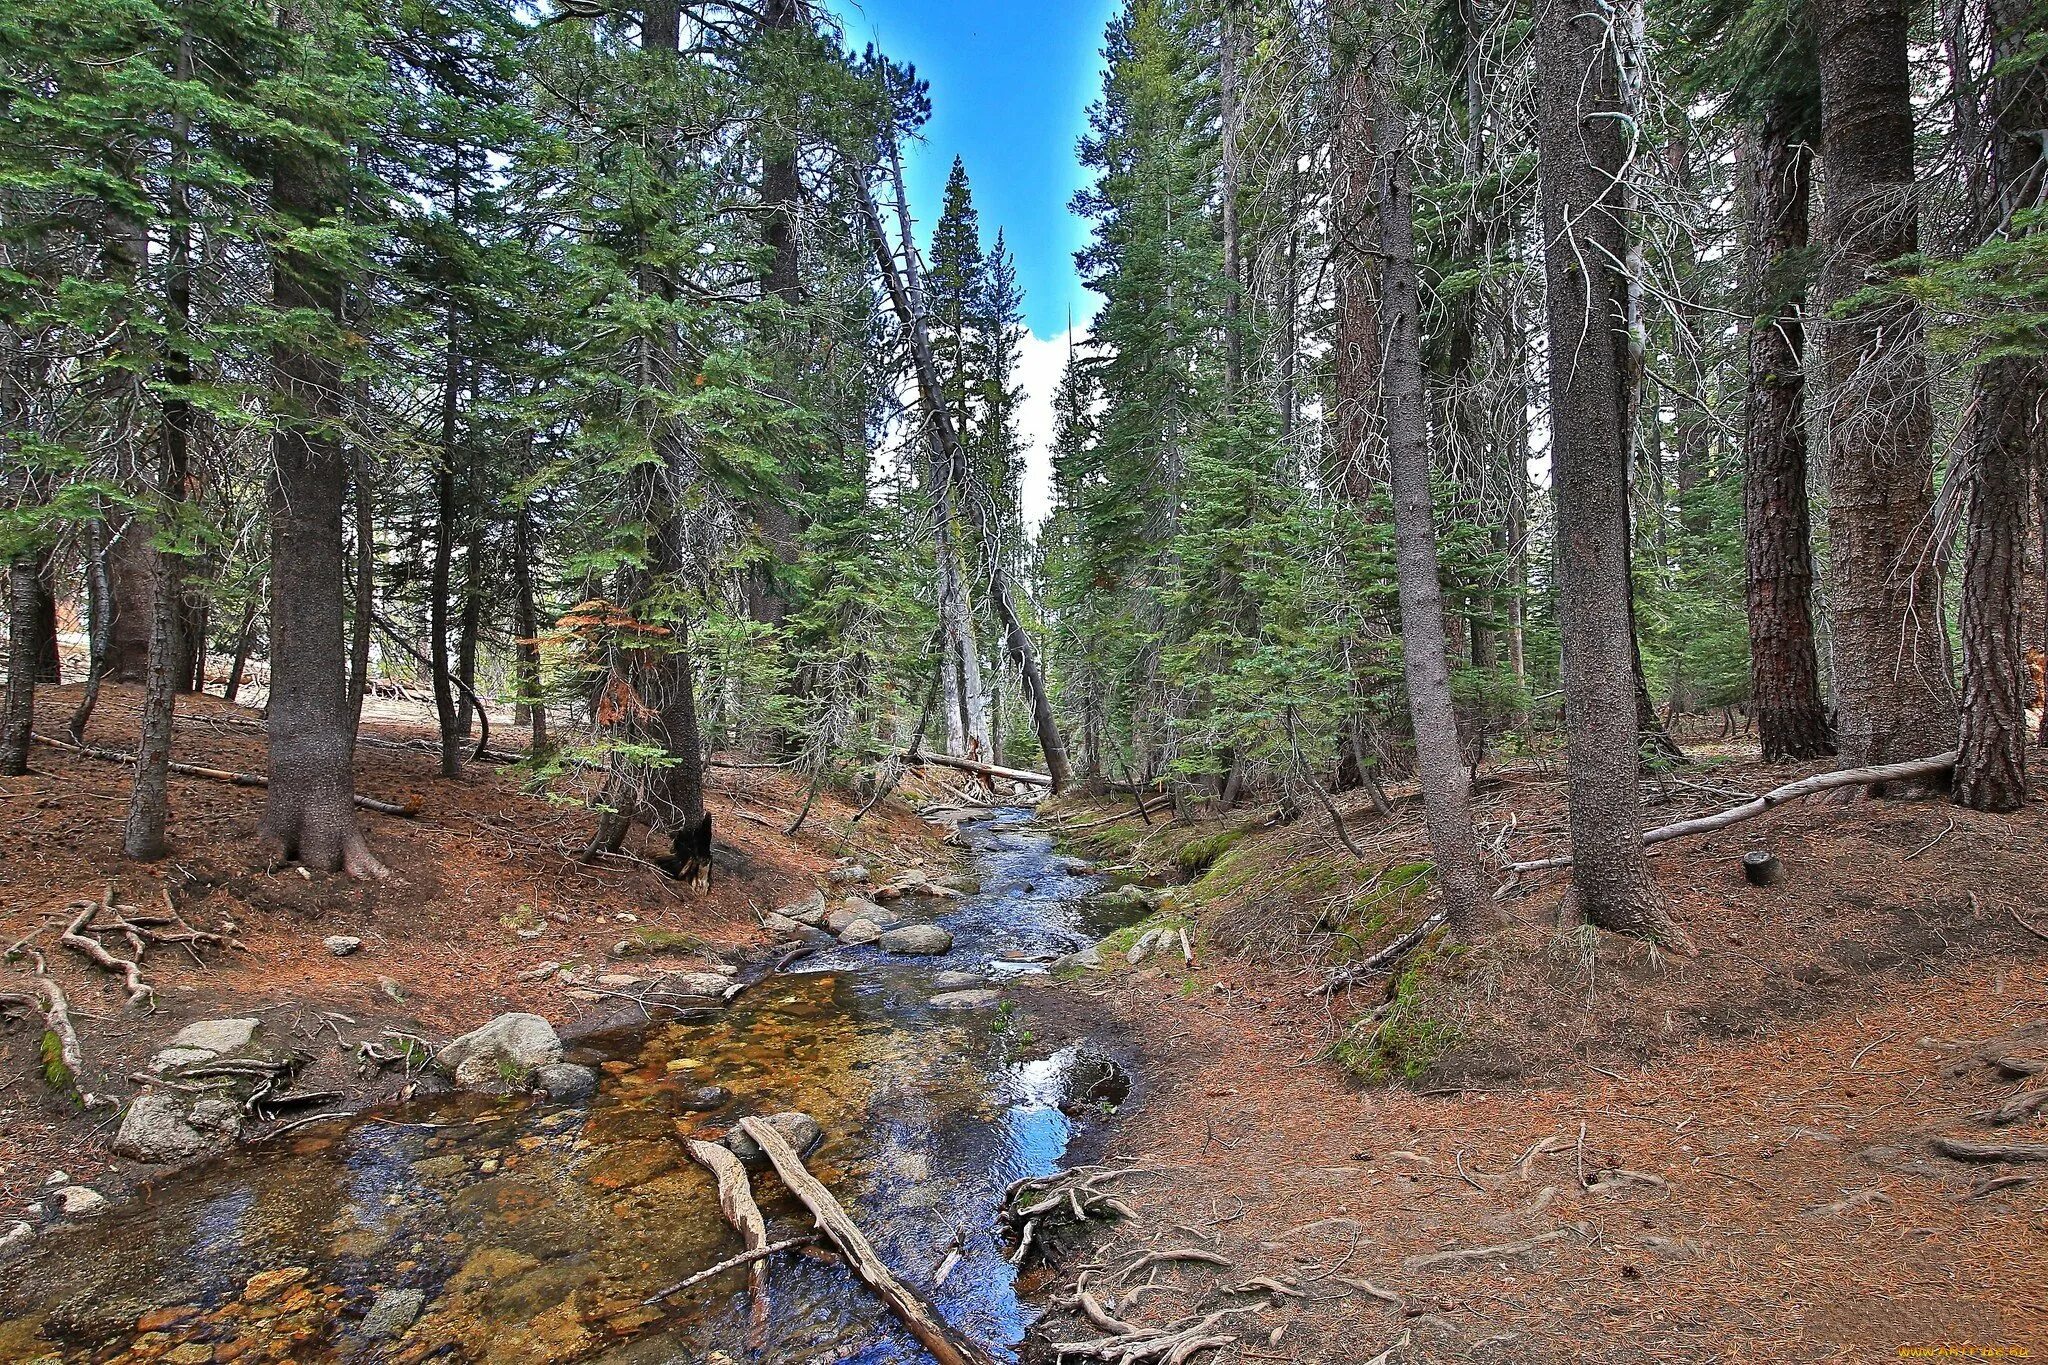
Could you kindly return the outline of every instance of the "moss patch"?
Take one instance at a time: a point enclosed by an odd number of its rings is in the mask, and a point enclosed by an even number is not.
[[[1392,997],[1380,1008],[1358,1018],[1330,1048],[1329,1057],[1349,1073],[1370,1084],[1418,1080],[1460,1040],[1462,1030],[1432,1007],[1440,982],[1431,969],[1437,957],[1424,953],[1397,977]]]
[[[1181,845],[1175,856],[1176,864],[1184,877],[1192,879],[1204,873],[1220,858],[1240,842],[1250,830],[1241,826],[1213,832],[1190,840]]]

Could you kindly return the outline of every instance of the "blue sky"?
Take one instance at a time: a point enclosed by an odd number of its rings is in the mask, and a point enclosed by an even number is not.
[[[1000,225],[1018,264],[1030,329],[1040,339],[1064,336],[1070,306],[1077,325],[1088,322],[1096,302],[1075,277],[1072,255],[1085,241],[1085,229],[1066,209],[1083,180],[1074,145],[1085,126],[1085,111],[1099,91],[1101,37],[1116,0],[828,0],[854,49],[871,40],[897,60],[909,61],[930,84],[933,112],[922,145],[910,149],[908,176],[920,237],[927,239],[940,207],[947,175],[956,154],[965,161],[987,246]]]

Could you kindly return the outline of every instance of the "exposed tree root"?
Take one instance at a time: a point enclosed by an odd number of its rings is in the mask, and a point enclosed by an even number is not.
[[[1946,1137],[1935,1137],[1931,1144],[1937,1152],[1954,1160],[1970,1162],[2034,1163],[2048,1163],[2048,1144],[1991,1144]]]
[[[112,910],[113,889],[110,885],[104,902],[82,901],[71,906],[78,912],[59,938],[60,943],[78,952],[106,971],[122,978],[128,993],[128,1004],[153,1007],[156,992],[142,976],[139,962],[115,956],[99,941],[86,932],[101,909]]]
[[[1059,1358],[1072,1357],[1116,1362],[1120,1365],[1136,1365],[1140,1362],[1155,1362],[1159,1365],[1182,1365],[1202,1352],[1233,1344],[1238,1338],[1215,1330],[1226,1318],[1259,1311],[1255,1308],[1241,1307],[1215,1311],[1204,1316],[1164,1328],[1136,1328],[1089,1342],[1051,1342],[1048,1348]]]
[[[1182,1262],[1209,1264],[1224,1269],[1234,1268],[1234,1262],[1216,1253],[1190,1248],[1180,1248],[1146,1253],[1121,1271],[1118,1278],[1123,1281],[1139,1271],[1155,1265]]]
[[[1123,1168],[1080,1167],[1048,1176],[1027,1178],[1013,1183],[1005,1193],[999,1221],[1015,1231],[1018,1241],[1009,1259],[1020,1266],[1034,1244],[1043,1252],[1042,1230],[1053,1225],[1076,1226],[1093,1220],[1117,1217],[1135,1220],[1135,1210],[1101,1186],[1131,1173]]]
[[[82,1104],[89,1109],[104,1103],[103,1099],[79,1088],[84,1072],[83,1054],[69,1011],[68,1001],[60,987],[48,977],[41,955],[30,950],[28,954],[35,964],[34,993],[14,992],[0,993],[0,1009],[19,1008],[34,1009],[41,1013],[45,1027],[45,1042],[41,1059],[41,1068],[45,1081],[57,1090],[77,1092]]]
[[[2013,1095],[1997,1108],[1977,1113],[1971,1116],[1974,1120],[1993,1126],[2003,1126],[2029,1117],[2048,1106],[2048,1088],[2038,1088]]]
[[[1527,1252],[1544,1243],[1561,1239],[1567,1235],[1567,1229],[1554,1229],[1548,1232],[1518,1241],[1492,1246],[1456,1249],[1406,1258],[1403,1262],[1405,1269],[1416,1270],[1509,1257]]]

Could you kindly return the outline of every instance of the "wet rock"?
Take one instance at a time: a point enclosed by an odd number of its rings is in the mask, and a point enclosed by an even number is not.
[[[112,1146],[116,1153],[137,1161],[157,1164],[183,1161],[228,1144],[240,1133],[240,1112],[233,1104],[209,1098],[193,1103],[187,1095],[154,1089],[138,1097],[127,1109]]]
[[[1087,904],[1096,908],[1120,911],[1140,911],[1152,908],[1156,903],[1155,894],[1142,886],[1131,884],[1095,893],[1087,898]]]
[[[878,942],[882,949],[893,954],[919,956],[936,956],[950,951],[953,942],[952,935],[946,930],[935,925],[915,924],[892,929],[882,934]]]
[[[358,937],[343,935],[329,935],[322,940],[324,945],[335,957],[346,957],[358,951],[363,945],[363,941]]]
[[[435,1059],[437,1067],[454,1075],[458,1087],[492,1090],[494,1078],[512,1085],[521,1081],[536,1068],[561,1062],[563,1044],[547,1020],[536,1014],[515,1012],[502,1015],[483,1026],[448,1043]]]
[[[873,922],[872,912],[880,908],[861,898],[849,897],[845,903],[827,913],[822,920],[822,927],[834,935],[841,935],[849,925],[858,920],[867,919]]]
[[[823,921],[827,905],[823,891],[814,891],[810,896],[800,901],[778,907],[775,913],[800,924],[816,926]]]
[[[386,1339],[399,1336],[417,1319],[424,1305],[425,1295],[421,1289],[395,1289],[379,1292],[360,1326],[361,1335],[373,1339]]]
[[[34,1241],[35,1229],[25,1221],[15,1220],[0,1226],[0,1264],[4,1264],[24,1253]]]
[[[301,1266],[291,1266],[262,1271],[251,1276],[246,1283],[242,1296],[243,1301],[249,1303],[259,1303],[271,1298],[308,1277],[311,1273],[308,1267]]]
[[[1085,971],[1101,970],[1102,960],[1098,947],[1091,945],[1055,960],[1050,969],[1056,974],[1069,974]]]
[[[824,1137],[823,1129],[813,1117],[799,1111],[788,1111],[767,1116],[765,1120],[801,1157],[807,1157],[821,1145]],[[758,1168],[768,1165],[766,1155],[754,1141],[744,1133],[736,1129],[724,1139],[724,1145],[750,1167]]]
[[[874,942],[881,938],[884,931],[878,924],[868,918],[858,918],[845,926],[838,934],[839,943],[850,945],[861,945]]]
[[[664,975],[658,983],[658,988],[664,996],[687,997],[721,1004],[732,983],[728,977],[715,972],[684,972]]]
[[[444,1097],[453,1093],[454,1087],[452,1079],[432,1071],[425,1071],[414,1074],[404,1089],[405,1097],[411,1099]]]
[[[948,992],[977,989],[986,985],[986,979],[982,974],[975,972],[952,970],[937,972],[930,983],[937,992]]]
[[[893,911],[880,906],[871,904],[862,916],[885,930],[899,926],[904,922],[902,916]]]
[[[79,1219],[97,1217],[108,1209],[108,1200],[98,1192],[88,1187],[80,1186],[66,1186],[55,1191],[51,1197],[57,1209],[64,1217]]]
[[[1052,860],[1052,865],[1059,871],[1072,876],[1083,876],[1092,875],[1097,869],[1097,865],[1085,859],[1071,856],[1061,856]]]
[[[978,988],[941,993],[931,997],[927,1003],[934,1009],[964,1011],[991,1008],[998,1004],[1002,997],[998,989]]]
[[[684,1092],[677,1100],[678,1108],[692,1112],[708,1112],[722,1107],[732,1099],[731,1092],[722,1086],[707,1085]]]
[[[595,1093],[598,1083],[597,1073],[587,1067],[566,1063],[554,1063],[539,1067],[534,1074],[534,1086],[551,1100],[563,1103],[574,1103],[588,1098]]]

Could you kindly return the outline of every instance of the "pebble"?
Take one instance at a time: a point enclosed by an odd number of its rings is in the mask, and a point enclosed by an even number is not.
[[[424,1305],[425,1297],[422,1289],[389,1289],[379,1292],[361,1324],[361,1334],[374,1340],[399,1336],[417,1319]]]
[[[346,957],[358,951],[363,945],[363,940],[358,937],[343,935],[330,935],[323,939],[324,946],[336,957]]]
[[[695,1112],[707,1112],[721,1107],[732,1099],[730,1091],[720,1086],[713,1085],[700,1087],[686,1092],[677,1100],[679,1109]]]
[[[84,1186],[68,1186],[55,1191],[53,1197],[64,1216],[77,1219],[96,1217],[107,1210],[108,1200],[96,1191]]]

